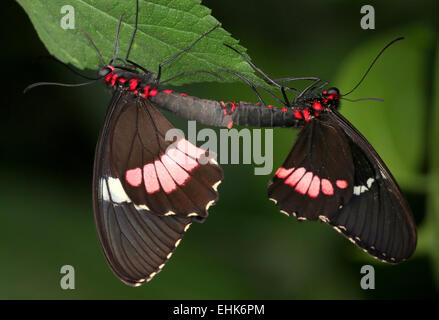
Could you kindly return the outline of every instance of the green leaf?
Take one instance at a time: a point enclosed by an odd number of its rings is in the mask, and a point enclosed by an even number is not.
[[[363,45],[352,53],[340,69],[337,83],[342,93],[352,88],[360,79],[376,54],[390,41],[398,36],[406,36],[405,40],[396,43],[387,50],[377,62],[360,87],[347,97],[351,99],[366,97],[378,97],[384,99],[384,102],[364,101],[352,103],[344,102],[341,110],[346,116],[369,140],[386,163],[401,185],[405,188],[422,191],[425,187],[426,179],[421,173],[424,158],[427,116],[427,104],[426,89],[428,85],[428,78],[425,72],[429,70],[428,59],[434,38],[434,34],[430,28],[423,26],[413,26],[406,28],[406,32],[394,33],[379,37]]]
[[[97,69],[99,62],[98,55],[83,35],[82,30],[88,34],[101,52],[106,62],[111,60],[115,42],[115,36],[119,17],[124,13],[119,40],[119,56],[124,60],[134,28],[136,3],[132,0],[127,1],[113,0],[102,1],[94,0],[17,0],[29,16],[40,38],[51,54],[63,62],[72,64],[81,69]],[[185,48],[200,36],[219,23],[210,13],[210,9],[200,5],[200,0],[139,0],[139,24],[129,59],[149,70],[157,71],[159,65]],[[221,28],[216,30],[203,39],[190,50],[163,68],[162,81],[182,72],[197,70],[207,70],[214,71],[218,68],[229,69],[239,72],[256,82],[260,82],[246,62],[237,54],[222,44],[227,43],[242,52],[246,51],[228,32]],[[65,4],[74,7],[75,29],[64,30],[61,26],[61,20],[66,14],[61,13],[61,9]],[[200,81],[217,81],[218,79],[208,74],[198,73],[180,78],[170,83],[179,84]],[[221,73],[221,77],[228,81],[237,80],[234,75]]]

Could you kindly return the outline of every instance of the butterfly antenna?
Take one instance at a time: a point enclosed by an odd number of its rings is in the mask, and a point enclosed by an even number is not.
[[[130,51],[132,47],[136,33],[138,25],[138,19],[139,5],[138,0],[136,0],[136,6],[135,23],[134,30],[131,38],[129,46],[127,52],[125,60],[127,60],[128,62]]]
[[[85,38],[86,38],[97,53],[100,60],[102,64],[102,65],[106,65],[106,64],[101,53],[91,38],[85,31],[81,30],[81,31]]]
[[[383,48],[381,50],[372,62],[367,70],[363,76],[357,84],[349,91],[345,94],[342,96],[346,96],[348,95],[358,88],[370,71],[378,59],[383,53],[386,49],[396,42],[402,40],[406,38],[402,37],[398,37],[390,42]]]
[[[113,56],[112,63],[116,61],[117,59],[117,55],[119,47],[119,37],[122,20],[124,16],[124,14],[122,14],[119,19],[118,26],[116,33],[116,36],[115,40]]]
[[[76,84],[70,84],[51,82],[41,82],[35,83],[30,85],[24,89],[23,93],[25,93],[34,88],[40,86],[53,86],[72,87],[76,87],[83,86],[87,85],[92,84],[98,81],[103,78],[99,78],[94,80],[82,83]]]

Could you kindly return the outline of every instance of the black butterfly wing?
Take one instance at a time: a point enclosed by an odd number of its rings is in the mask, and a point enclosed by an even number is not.
[[[348,140],[340,127],[325,120],[323,114],[321,118],[316,118],[306,124],[300,133],[291,151],[281,167],[277,171],[268,188],[268,195],[270,199],[277,203],[283,213],[296,216],[300,220],[316,220],[320,217],[332,216],[338,211],[340,206],[348,203],[352,195],[352,188],[354,176],[354,168]]]
[[[355,168],[354,188],[351,201],[341,209],[339,213],[327,222],[365,251],[381,260],[392,263],[398,263],[407,259],[414,253],[417,242],[417,234],[415,224],[408,204],[394,178],[380,157],[364,137],[337,111],[332,117],[341,127],[350,139],[351,150]]]
[[[111,158],[110,167],[112,176],[119,179],[125,191],[131,200],[138,206],[160,215],[197,216],[206,218],[208,207],[216,201],[218,197],[217,186],[223,178],[223,171],[214,160],[205,158],[205,150],[199,148],[192,144],[181,136],[170,141],[165,140],[166,134],[175,129],[159,111],[153,106],[149,100],[134,99],[125,104],[122,110],[116,115],[113,127],[110,134],[110,146]],[[201,160],[208,160],[204,165]]]
[[[154,112],[153,107],[123,92],[115,92],[107,114],[105,123],[98,142],[95,159],[93,185],[93,198],[95,222],[101,245],[109,265],[118,278],[128,285],[137,286],[149,280],[161,270],[180,242],[185,232],[196,217],[190,217],[179,215],[177,209],[170,207],[169,211],[173,210],[176,215],[167,215],[163,211],[154,211],[136,198],[137,194],[133,190],[127,189],[125,181],[126,175],[120,170],[121,162],[130,163],[125,160],[137,155],[143,156],[143,152],[131,151],[126,145],[133,145],[132,128],[140,132],[139,137],[145,132],[151,133],[152,126],[152,138],[157,140],[157,135],[161,136],[164,126],[157,122],[161,121],[162,114],[155,114],[143,123],[133,121],[129,129],[127,121],[133,119],[133,114]],[[144,179],[142,184],[145,200],[149,195],[146,189]],[[204,187],[212,189],[216,193],[212,186],[205,184]],[[206,203],[214,200],[202,200]],[[125,145],[120,140],[127,140]],[[145,156],[142,161],[150,159]],[[221,171],[219,167],[213,172]],[[164,148],[156,148],[161,152]],[[120,128],[126,128],[125,132]],[[165,192],[160,188],[159,192]],[[151,150],[155,147],[149,146]]]
[[[412,255],[416,246],[416,229],[408,206],[398,186],[386,166],[366,139],[345,119],[337,112],[324,114],[319,119],[314,119],[304,127],[284,164],[277,172],[268,190],[269,197],[278,203],[282,211],[289,214],[295,212],[298,219],[321,220],[331,225],[351,241],[372,255],[382,260],[395,263],[402,261]],[[319,178],[320,185],[313,183],[314,176]],[[298,167],[302,171],[297,173]]]

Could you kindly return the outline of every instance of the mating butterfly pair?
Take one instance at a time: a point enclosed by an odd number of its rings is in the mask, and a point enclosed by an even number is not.
[[[397,263],[411,256],[416,246],[416,229],[408,206],[391,174],[369,143],[338,111],[340,93],[335,89],[321,91],[321,87],[310,87],[299,93],[291,105],[285,95],[285,88],[262,73],[270,83],[279,87],[284,95],[284,109],[247,102],[227,103],[195,98],[159,88],[161,67],[189,49],[215,28],[213,28],[177,55],[160,65],[157,76],[128,60],[129,48],[125,60],[118,58],[116,49],[110,64],[104,62],[98,73],[99,79],[103,79],[114,92],[97,145],[94,168],[93,195],[95,222],[105,256],[112,270],[124,283],[136,286],[148,281],[161,271],[192,222],[204,220],[208,214],[208,209],[218,198],[217,188],[223,177],[222,170],[213,159],[202,165],[198,161],[205,152],[182,138],[175,141],[165,141],[166,132],[173,127],[155,107],[171,111],[181,116],[207,125],[229,127],[236,125],[263,127],[293,127],[303,129],[282,167],[278,169],[268,188],[269,198],[276,202],[283,213],[296,216],[298,220],[321,220],[331,225],[357,245],[381,260]],[[116,36],[116,48],[121,22],[120,18]],[[256,93],[256,87],[250,84]]]

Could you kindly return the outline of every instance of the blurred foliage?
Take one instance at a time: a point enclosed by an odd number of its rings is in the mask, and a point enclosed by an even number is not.
[[[35,63],[35,57],[48,54],[23,10],[13,0],[4,4],[4,23],[15,33],[4,32],[2,42],[8,44],[1,53],[8,85],[3,87],[0,123],[0,185],[2,226],[0,277],[0,298],[125,299],[354,299],[438,298],[439,289],[439,222],[438,121],[439,109],[438,86],[439,70],[437,36],[437,1],[370,1],[376,12],[376,30],[361,30],[360,25],[360,3],[344,0],[304,2],[258,1],[207,0],[202,3],[212,10],[212,15],[246,47],[254,62],[274,78],[288,76],[319,76],[345,93],[356,84],[374,57],[385,44],[397,36],[406,36],[406,40],[396,43],[381,57],[364,82],[349,98],[378,97],[386,101],[343,102],[341,111],[374,145],[399,182],[410,203],[419,229],[418,251],[408,262],[393,266],[373,260],[323,223],[300,223],[279,213],[278,209],[266,197],[266,186],[270,176],[254,176],[252,165],[224,165],[226,179],[220,187],[220,201],[210,211],[210,216],[203,225],[194,225],[162,272],[147,285],[133,289],[123,284],[113,276],[104,259],[94,227],[91,200],[91,182],[94,146],[110,96],[99,85],[82,88],[41,87],[22,96],[23,88],[36,81],[54,81],[73,83],[84,81],[47,60]],[[177,88],[192,95],[223,100],[256,100],[250,89],[239,83],[204,83]],[[296,131],[285,129],[274,130],[274,169],[281,164],[294,142]],[[66,264],[74,265],[76,272],[76,290],[64,291],[59,288],[60,268]],[[375,265],[376,290],[363,291],[360,287],[360,267],[365,263]],[[184,129],[187,121],[166,114],[175,126]],[[178,49],[194,39],[184,39]],[[154,55],[150,47],[145,55]]]

